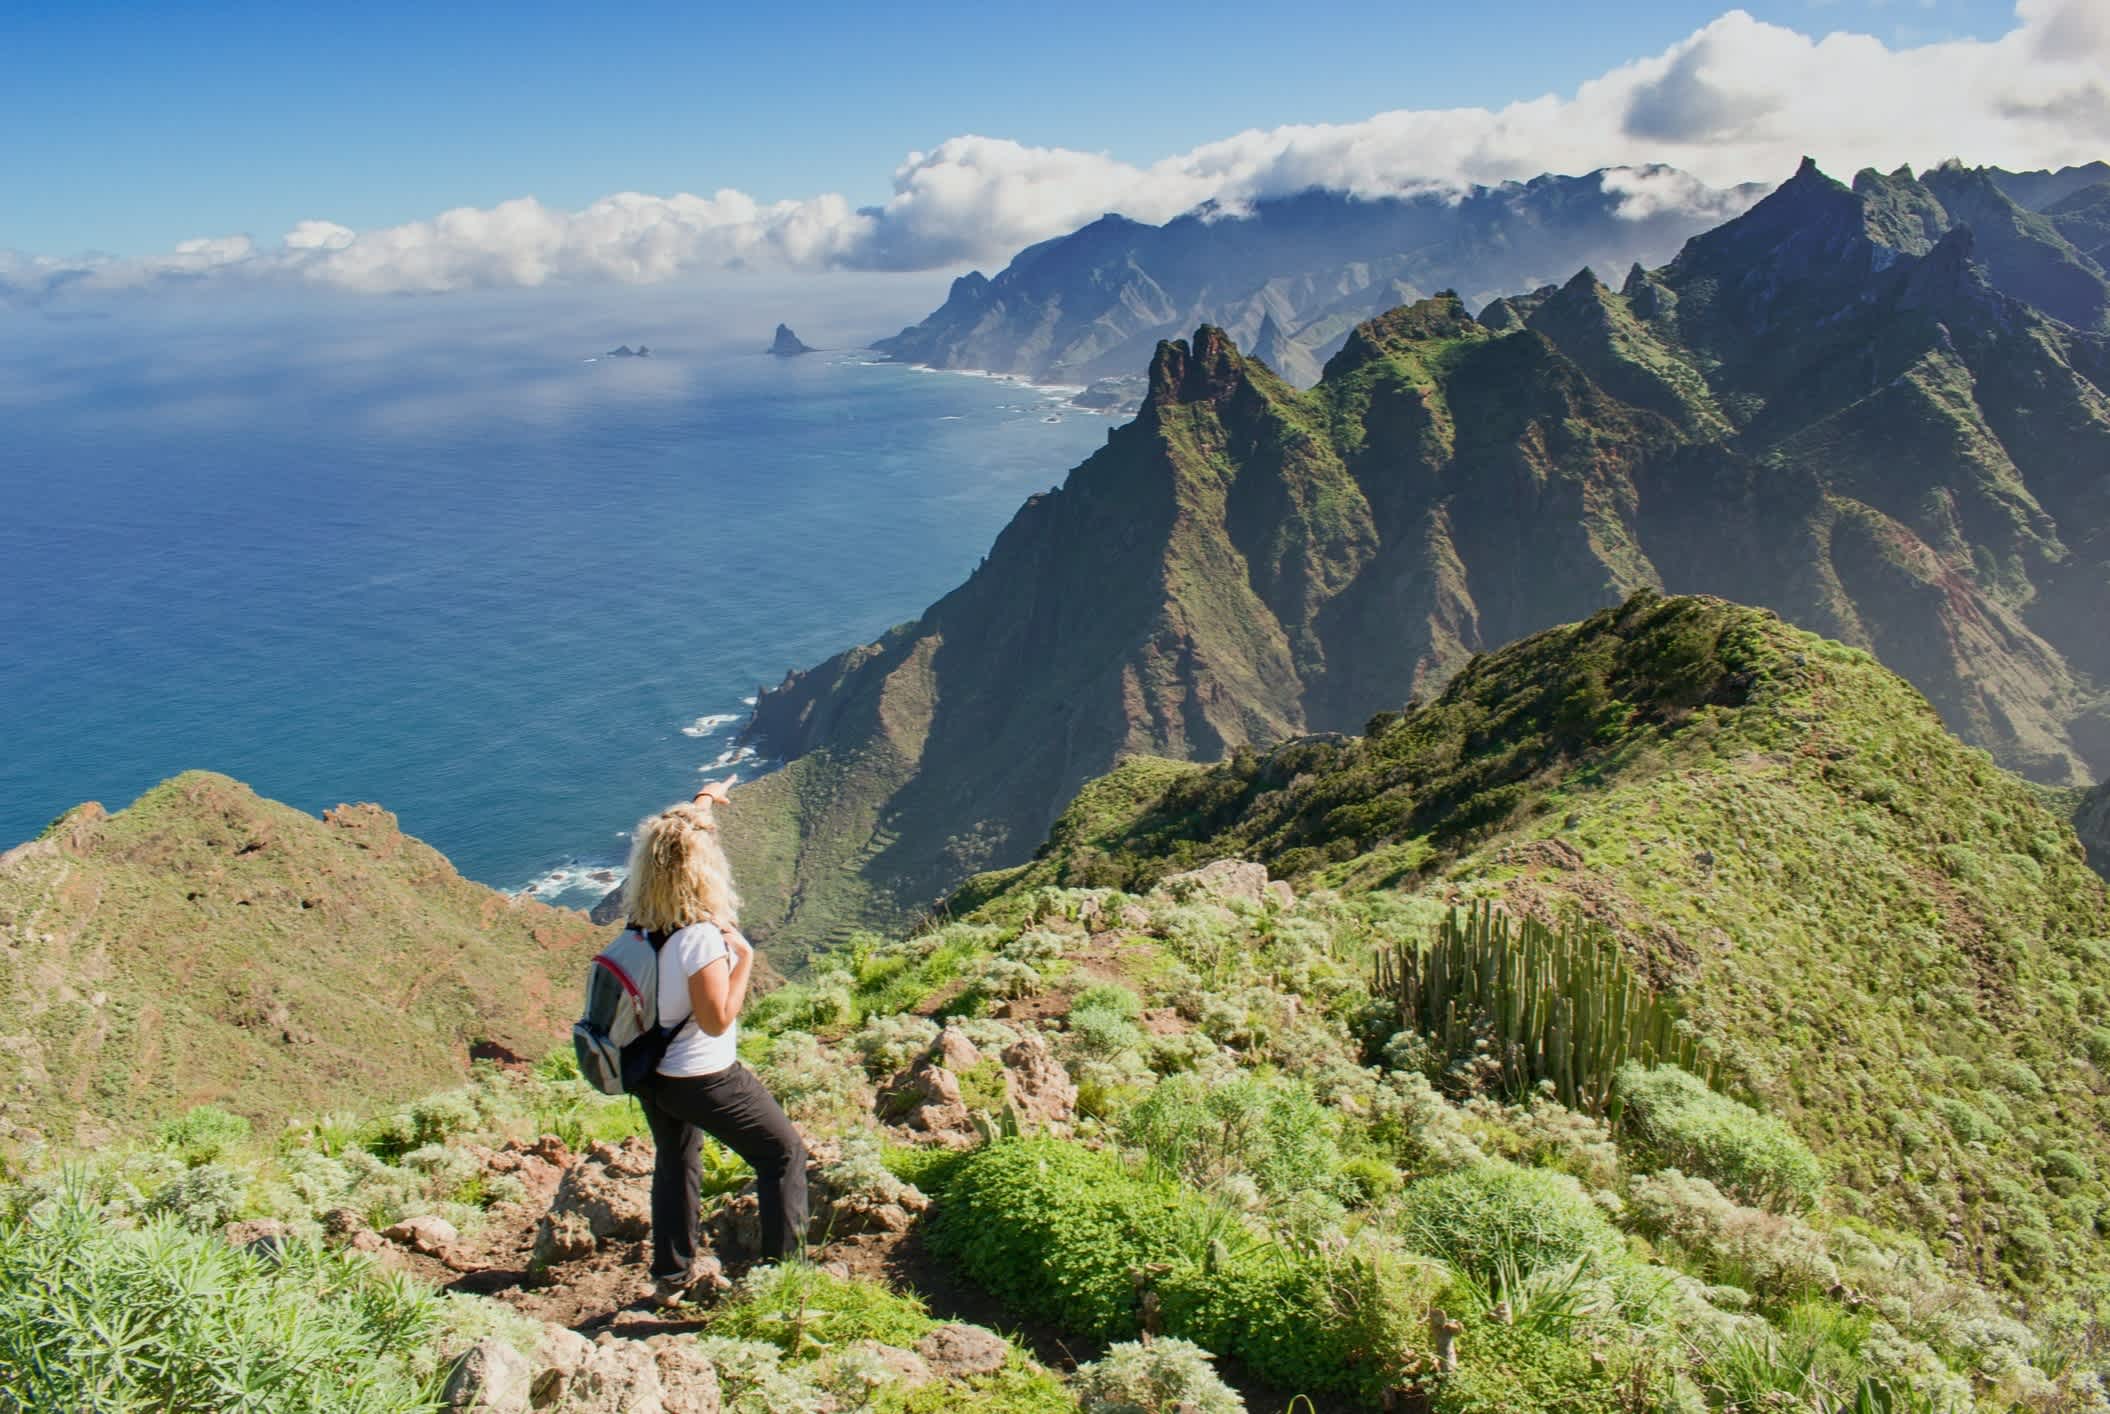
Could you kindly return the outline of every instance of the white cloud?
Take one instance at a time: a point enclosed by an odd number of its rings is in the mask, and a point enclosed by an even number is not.
[[[1637,216],[1676,208],[1729,215],[1716,187],[1784,178],[1805,152],[1842,177],[1862,166],[1929,165],[1948,156],[2015,167],[2057,166],[2110,154],[2110,8],[2097,0],[2018,0],[2015,26],[1999,39],[1893,47],[1872,36],[1840,32],[1817,38],[1732,10],[1669,49],[1585,82],[1569,97],[1545,96],[1494,109],[1398,110],[1357,123],[1253,129],[1140,168],[1097,154],[964,135],[908,157],[893,174],[892,195],[875,207],[855,208],[839,194],[766,204],[733,189],[707,196],[622,193],[570,212],[524,197],[487,209],[459,208],[422,222],[360,232],[326,220],[303,221],[271,248],[237,237],[185,243],[167,256],[127,261],[60,262],[0,252],[0,292],[128,286],[172,278],[242,275],[374,292],[423,292],[592,280],[644,283],[719,269],[922,269],[1004,260],[1021,246],[1072,230],[1108,211],[1159,222],[1212,199],[1234,213],[1259,198],[1319,187],[1377,196],[1612,167],[1666,164],[1680,171],[1624,170],[1609,178]]]

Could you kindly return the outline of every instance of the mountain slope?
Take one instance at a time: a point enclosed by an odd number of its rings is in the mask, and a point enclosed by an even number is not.
[[[373,805],[340,806],[319,820],[260,797],[228,778],[195,771],[164,783],[114,815],[91,803],[67,813],[37,840],[0,855],[0,961],[12,1006],[0,1026],[0,1120],[87,1142],[187,1105],[210,1101],[258,1119],[386,1102],[435,1088],[466,1073],[470,1044],[481,1041],[533,1056],[550,1049],[575,1011],[577,974],[602,934],[582,914],[509,898],[462,879],[438,852],[399,831],[393,816]]]
[[[2105,783],[2084,796],[2075,811],[2074,825],[2092,866],[2106,878],[2110,880],[2110,783]]]
[[[1046,885],[1146,890],[1169,874],[1221,858],[1254,859],[1297,886],[1439,898],[1498,896],[1516,911],[1552,919],[1571,907],[1612,927],[1657,988],[1668,991],[1731,1074],[1827,1154],[1837,1188],[1859,1195],[1868,1215],[1909,1224],[1958,1264],[1985,1273],[2005,1258],[2027,1270],[2050,1260],[2095,1261],[2094,1210],[2040,1160],[2049,1145],[2086,1144],[2092,1173],[2110,1161],[2110,1035],[2099,997],[2110,976],[2110,899],[2069,830],[2030,787],[1955,740],[1912,687],[1862,653],[1794,629],[1769,614],[1714,600],[1647,595],[1476,659],[1426,706],[1377,718],[1366,736],[1309,738],[1207,767],[1138,760],[1086,788],[1033,864],[971,882],[954,904],[994,912]]]
[[[2055,170],[2040,169],[2026,172],[2014,172],[1996,168],[1986,169],[1999,185],[2016,203],[2034,210],[2046,210],[2081,190],[2110,180],[2110,163],[2094,161]]]
[[[897,359],[939,367],[987,369],[1070,383],[1132,372],[1149,361],[1154,344],[1204,323],[1222,327],[1287,380],[1308,387],[1356,322],[1439,288],[1461,288],[1479,302],[1563,276],[1581,265],[1661,261],[1686,237],[1755,200],[1759,187],[1713,192],[1670,168],[1608,169],[1579,177],[1548,176],[1465,193],[1365,199],[1320,190],[1255,203],[1247,213],[1205,209],[1156,227],[1111,214],[1068,236],[1029,247],[992,280],[976,272],[956,281],[944,306],[918,324],[874,346]],[[1652,194],[1669,188],[1677,199],[1660,203]]]
[[[1073,790],[1128,751],[1201,759],[1306,731],[1354,728],[1372,712],[1433,691],[1475,654],[1649,587],[1733,597],[1874,653],[1920,686],[1954,730],[2012,767],[2051,782],[2090,782],[2110,763],[2110,727],[2093,684],[2110,679],[2110,508],[2110,355],[2102,338],[2075,332],[1990,287],[1965,227],[1908,252],[1890,191],[1858,194],[1808,166],[1764,202],[1613,292],[1589,272],[1473,317],[1449,294],[1359,325],[1312,392],[1298,393],[1212,327],[1158,349],[1144,411],[1056,491],[1027,503],[974,576],[919,620],[763,694],[746,736],[791,768],[742,794],[755,805],[730,835],[759,918],[795,941],[916,907],[970,870],[1020,859]]]

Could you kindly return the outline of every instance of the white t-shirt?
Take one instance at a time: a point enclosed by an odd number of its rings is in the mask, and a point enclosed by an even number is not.
[[[702,968],[723,963],[729,972],[731,951],[720,930],[710,923],[699,923],[677,930],[664,944],[659,955],[660,977],[658,996],[661,1026],[671,1028],[682,1023],[657,1068],[659,1075],[689,1077],[713,1074],[735,1063],[738,1026],[736,1019],[721,1036],[710,1036],[702,1030],[700,1023],[691,1022],[691,1005],[687,979]]]

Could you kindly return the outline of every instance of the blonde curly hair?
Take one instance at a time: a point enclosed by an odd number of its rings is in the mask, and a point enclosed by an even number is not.
[[[736,924],[740,904],[726,856],[718,839],[712,804],[706,799],[677,804],[639,822],[634,832],[628,874],[623,889],[623,902],[630,924],[651,931],[669,931],[703,921],[727,925]]]

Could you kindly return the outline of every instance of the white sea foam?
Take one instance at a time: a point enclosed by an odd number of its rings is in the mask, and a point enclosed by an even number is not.
[[[746,706],[752,707],[756,705],[758,700],[756,696],[749,696],[741,699],[742,704]]]
[[[753,746],[739,745],[728,749],[708,763],[697,768],[700,773],[707,773],[754,760],[757,754]]]
[[[551,869],[521,887],[507,891],[515,897],[533,897],[548,903],[573,894],[597,898],[620,886],[626,877],[626,869],[620,866],[570,861]]]
[[[689,724],[680,728],[681,734],[694,738],[705,738],[718,734],[727,726],[740,720],[740,713],[719,713],[700,716]]]

